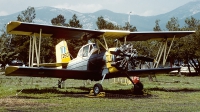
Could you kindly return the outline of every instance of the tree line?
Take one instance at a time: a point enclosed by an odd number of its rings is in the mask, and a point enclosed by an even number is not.
[[[174,44],[170,53],[168,60],[174,63],[176,59],[179,62],[183,61],[189,66],[194,65],[198,74],[200,72],[198,64],[193,62],[199,62],[200,56],[200,50],[197,48],[200,48],[200,38],[199,36],[200,20],[193,17],[186,18],[184,26],[181,28],[177,17],[172,17],[166,24],[166,29],[169,31],[197,31],[194,34],[186,37],[175,40]],[[19,36],[7,34],[3,28],[1,31],[2,33],[0,37],[0,64],[4,65],[15,59],[21,60],[25,63],[29,63],[28,62],[29,53],[28,55],[29,48],[29,41],[30,37],[26,36]],[[48,38],[42,38],[41,51],[41,63],[48,63],[56,61],[55,54],[55,45],[60,41],[64,39],[57,39],[50,37]],[[155,41],[147,41],[143,42],[131,42],[136,50],[142,55],[150,56],[151,57],[155,57],[158,49],[159,42]],[[129,22],[125,22],[124,26],[116,25],[111,22],[105,20],[103,16],[97,18],[96,24],[99,30],[103,29],[116,30],[128,30],[132,32],[137,31],[137,28],[134,26],[129,24]],[[52,26],[53,25],[65,26],[69,27],[82,28],[83,24],[82,26],[75,13],[72,17],[67,23],[66,18],[61,14],[51,19]],[[16,20],[23,22],[33,23],[36,16],[36,13],[34,7],[29,7],[23,11],[17,16]],[[73,40],[67,40],[69,49],[72,57],[76,57],[76,55],[81,46],[87,43],[87,41],[79,40],[71,39]],[[155,20],[155,26],[151,29],[154,31],[162,31],[159,25],[160,19]],[[111,46],[110,47],[114,46],[113,40],[109,40],[107,44]],[[192,62],[194,64],[188,64]]]

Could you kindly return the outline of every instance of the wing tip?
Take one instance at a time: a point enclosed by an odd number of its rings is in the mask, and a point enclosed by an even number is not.
[[[5,71],[5,75],[8,76],[20,68],[17,66],[9,66],[7,67],[6,67]]]

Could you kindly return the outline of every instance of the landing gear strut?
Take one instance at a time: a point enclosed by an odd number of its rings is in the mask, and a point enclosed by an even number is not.
[[[96,83],[93,88],[93,92],[95,96],[105,96],[105,92],[103,92],[103,89],[102,84],[106,76],[106,73],[105,72],[109,72],[108,71],[107,69],[103,69],[105,70],[101,73],[103,74],[104,72],[105,74],[103,76],[101,82],[100,83]]]

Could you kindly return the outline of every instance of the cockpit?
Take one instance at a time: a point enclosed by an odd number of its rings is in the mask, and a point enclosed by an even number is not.
[[[90,56],[90,55],[98,52],[98,51],[97,47],[95,43],[89,43],[91,44],[84,45],[79,51],[77,57],[86,57]]]

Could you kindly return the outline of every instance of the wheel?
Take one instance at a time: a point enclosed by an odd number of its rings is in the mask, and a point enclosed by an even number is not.
[[[58,84],[58,88],[62,89],[61,88],[61,84]]]
[[[142,95],[143,93],[142,89],[143,91],[143,84],[141,82],[137,82],[139,83],[134,84],[134,94],[137,95]]]
[[[61,88],[61,82],[62,81],[58,80],[58,88],[62,89]]]
[[[94,94],[95,96],[99,94],[99,93],[103,91],[103,88],[101,84],[97,83],[96,83],[93,88]]]

